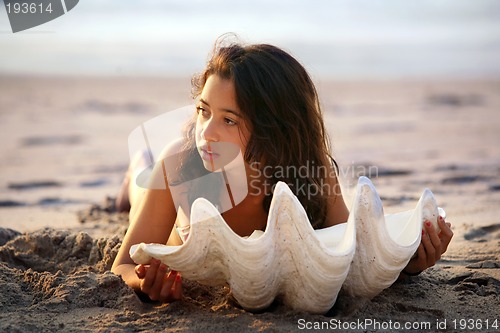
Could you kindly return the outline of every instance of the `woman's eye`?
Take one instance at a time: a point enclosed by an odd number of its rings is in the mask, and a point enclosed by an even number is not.
[[[196,109],[199,115],[200,115],[205,118],[208,118],[210,116],[210,112],[203,108],[204,107],[198,106]]]
[[[237,123],[233,120],[229,118],[225,118],[225,120],[226,124],[231,125],[236,125]]]

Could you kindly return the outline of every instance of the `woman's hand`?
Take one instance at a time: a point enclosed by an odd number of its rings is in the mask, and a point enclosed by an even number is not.
[[[434,266],[436,262],[440,259],[442,254],[445,253],[453,236],[453,233],[451,229],[451,223],[447,223],[440,215],[438,218],[438,225],[441,230],[438,234],[435,228],[429,221],[425,221],[422,231],[422,239],[417,251],[417,256],[411,260],[405,268],[402,273],[406,275],[416,275],[420,272],[430,267]]]
[[[149,297],[152,301],[168,302],[182,299],[182,283],[180,274],[174,270],[168,271],[168,267],[157,259],[152,259],[149,265],[136,265],[135,270],[137,276],[140,280],[140,290]]]

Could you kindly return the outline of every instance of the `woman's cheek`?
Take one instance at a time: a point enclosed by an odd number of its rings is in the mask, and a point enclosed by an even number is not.
[[[201,125],[200,127],[198,122],[197,121],[195,128],[195,139],[197,146],[200,141],[201,139]]]

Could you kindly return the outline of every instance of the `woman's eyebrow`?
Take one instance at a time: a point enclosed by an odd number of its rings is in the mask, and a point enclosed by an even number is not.
[[[242,117],[240,113],[236,111],[229,109],[222,108],[221,110],[225,112],[230,113],[236,116],[241,118]],[[199,98],[200,102],[210,107],[209,103],[202,98]]]
[[[207,103],[209,102],[207,102],[202,98],[198,99],[200,100],[200,102],[208,106],[211,106]]]

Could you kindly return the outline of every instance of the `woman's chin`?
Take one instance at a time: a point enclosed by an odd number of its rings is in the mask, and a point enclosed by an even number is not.
[[[210,161],[202,160],[203,161],[203,165],[206,170],[210,172],[220,172],[222,171],[221,167],[216,164],[218,163],[214,163]]]

